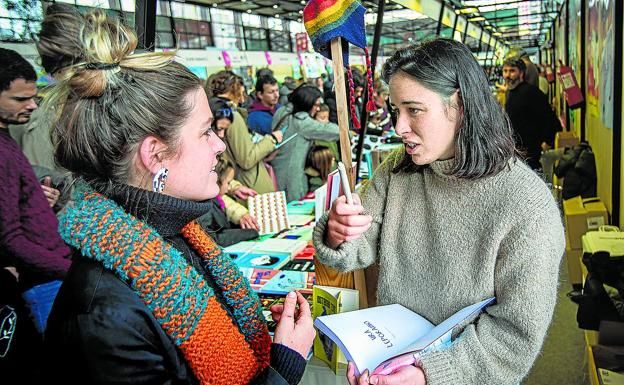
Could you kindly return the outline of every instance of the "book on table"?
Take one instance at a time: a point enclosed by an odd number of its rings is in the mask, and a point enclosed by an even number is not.
[[[487,306],[494,302],[496,298],[489,298],[460,310],[444,321],[436,326],[421,316],[399,304],[381,306],[350,312],[317,317],[314,321],[315,327],[324,335],[336,343],[347,359],[355,364],[357,373],[363,373],[366,369],[375,374],[389,374],[403,366],[413,364],[418,354],[430,349],[450,344],[450,336],[453,329],[464,321],[479,313]]]

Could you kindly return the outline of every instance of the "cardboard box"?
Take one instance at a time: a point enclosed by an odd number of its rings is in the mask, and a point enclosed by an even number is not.
[[[567,147],[572,147],[580,143],[579,139],[573,132],[569,131],[561,131],[556,133],[555,140],[555,149]]]
[[[605,205],[597,198],[589,198],[583,199],[580,197],[575,197],[563,201],[563,207],[565,218],[566,240],[567,248],[572,249],[582,249],[581,237],[588,231],[593,230],[597,230],[600,226],[608,224],[608,214]]]
[[[570,249],[566,247],[566,261],[568,272],[568,277],[569,281],[572,286],[582,285],[583,283],[582,264],[581,259],[582,261],[583,249]]]

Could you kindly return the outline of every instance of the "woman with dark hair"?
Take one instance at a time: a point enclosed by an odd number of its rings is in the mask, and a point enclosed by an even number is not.
[[[302,85],[293,91],[289,96],[289,103],[278,110],[273,118],[272,128],[274,132],[283,132],[285,141],[296,135],[279,150],[272,162],[278,182],[278,190],[284,190],[288,201],[300,199],[308,192],[308,181],[304,171],[308,153],[314,140],[336,141],[339,137],[339,130],[336,124],[329,122],[321,122],[313,119],[321,104],[321,91],[314,86]]]
[[[72,199],[59,218],[60,237],[73,247],[72,264],[55,301],[45,336],[45,375],[48,382],[71,384],[262,384],[294,385],[301,379],[314,334],[308,303],[299,293],[288,293],[284,306],[271,308],[279,323],[271,342],[259,299],[240,272],[195,220],[209,210],[218,192],[217,157],[226,147],[212,129],[212,112],[199,79],[175,59],[175,52],[136,52],[137,38],[133,31],[98,10],[74,18],[76,26],[59,22],[59,36],[70,37],[67,43],[76,48],[80,55],[56,77],[57,82],[46,101],[60,110],[53,132],[56,162],[77,177]],[[80,33],[68,35],[72,29]]]
[[[351,271],[375,264],[379,266],[377,301],[382,305],[400,303],[437,324],[465,306],[493,296],[498,301],[462,330],[454,330],[451,345],[420,354],[414,365],[406,366],[384,378],[363,373],[360,378],[355,378],[353,367],[348,372],[349,383],[437,384],[518,384],[528,372],[541,348],[556,302],[559,263],[564,249],[564,238],[559,209],[544,182],[517,156],[508,118],[490,93],[486,77],[468,48],[453,40],[440,39],[399,50],[385,63],[383,78],[389,84],[391,105],[397,117],[396,131],[406,145],[382,163],[360,197],[354,196],[354,204],[347,204],[344,197],[339,197],[329,212],[319,220],[313,236],[319,261],[343,271]]]

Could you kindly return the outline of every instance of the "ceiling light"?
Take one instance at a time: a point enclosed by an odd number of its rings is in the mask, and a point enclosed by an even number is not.
[[[456,10],[456,13],[459,14],[465,14],[478,13],[479,11],[479,9],[475,7],[466,7],[468,8],[464,8]]]
[[[303,14],[303,10],[299,10],[298,12],[299,14]]]
[[[251,9],[248,9],[246,12],[249,14],[253,13],[252,12]]]
[[[482,16],[478,16],[476,17],[468,18],[469,23],[470,22],[474,22],[485,21],[486,19],[486,18]]]
[[[213,3],[212,6],[216,8],[218,5],[217,3]]]
[[[301,20],[303,19],[299,18],[298,17],[297,22],[301,23],[303,21]]]
[[[275,16],[274,17],[279,19],[280,15],[279,17],[279,14],[275,14]]]
[[[496,36],[502,36],[502,33],[500,32],[495,32],[491,35]]]
[[[272,6],[274,7],[272,8],[277,9],[278,7],[278,5],[276,4]]]
[[[305,5],[306,5],[306,1],[305,0],[301,0],[300,3],[300,4]]]

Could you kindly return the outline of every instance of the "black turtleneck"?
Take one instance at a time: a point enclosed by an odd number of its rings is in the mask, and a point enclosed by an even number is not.
[[[165,240],[182,253],[184,257],[197,271],[201,273],[209,285],[215,290],[216,285],[211,275],[206,272],[201,263],[201,259],[187,243],[181,234],[182,227],[213,209],[215,204],[210,200],[200,202],[188,201],[162,194],[126,185],[116,185],[106,191],[107,196],[118,204],[129,214],[144,222],[156,230]],[[300,354],[280,344],[273,344],[271,348],[271,367],[281,375],[289,384],[294,385],[299,382],[305,369],[306,361]],[[259,383],[264,382],[263,377],[269,378],[271,373],[265,372],[257,379]],[[225,303],[220,290],[214,291],[220,303]],[[230,308],[224,307],[231,316]]]

